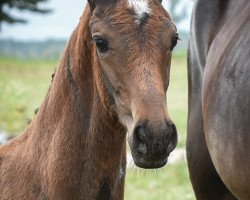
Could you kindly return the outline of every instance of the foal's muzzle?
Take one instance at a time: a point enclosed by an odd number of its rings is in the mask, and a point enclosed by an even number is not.
[[[168,157],[173,150],[176,146],[177,142],[177,133],[175,125],[171,122],[159,123],[150,124],[147,120],[142,122],[138,123],[135,127],[133,132],[129,139],[129,143],[131,148],[132,155],[135,163],[138,167],[145,168],[158,168],[162,167],[167,163]]]

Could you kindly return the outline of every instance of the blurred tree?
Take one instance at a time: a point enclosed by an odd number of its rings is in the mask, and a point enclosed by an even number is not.
[[[169,4],[168,6],[170,14],[174,22],[178,24],[180,22],[186,18],[187,16],[188,18],[188,6],[187,6],[189,2],[188,1],[178,0],[172,0],[168,2],[170,3]]]
[[[51,12],[51,9],[43,8],[40,7],[39,4],[40,3],[46,2],[48,0],[0,0],[0,27],[2,22],[11,23],[9,24],[16,23],[26,23],[27,21],[26,19],[20,18],[15,17],[11,15],[9,11],[13,9],[16,9],[20,11],[29,11],[43,14]]]

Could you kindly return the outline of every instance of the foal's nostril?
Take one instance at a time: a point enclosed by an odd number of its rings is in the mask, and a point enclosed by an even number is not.
[[[145,142],[146,138],[146,137],[145,133],[146,135],[144,128],[140,126],[141,127],[138,127],[136,131],[136,136],[137,134],[138,140],[139,140],[143,142]]]
[[[147,151],[147,149],[145,143],[139,143],[138,146],[138,150],[137,148],[138,153],[142,155],[146,155]]]
[[[138,125],[135,129],[135,133],[134,131],[137,146],[137,150],[139,154],[144,155],[147,153],[146,140],[146,138],[145,127],[141,125]]]
[[[168,145],[167,149],[168,153],[172,152],[174,149],[176,147],[178,138],[177,131],[175,124],[171,123],[167,123],[168,131],[170,136],[168,140]]]
[[[177,130],[175,124],[172,124],[170,125],[172,130],[171,138],[172,140],[176,140],[177,143]]]

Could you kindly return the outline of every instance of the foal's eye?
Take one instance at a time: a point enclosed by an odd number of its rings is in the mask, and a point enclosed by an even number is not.
[[[171,51],[172,51],[177,44],[177,42],[179,39],[179,37],[177,33],[173,39],[172,38]]]
[[[100,37],[101,36],[95,36],[93,37],[93,41],[94,41],[99,52],[103,53],[107,51],[108,49],[108,42]]]

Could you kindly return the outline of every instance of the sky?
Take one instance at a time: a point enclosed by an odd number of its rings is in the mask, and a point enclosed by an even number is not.
[[[15,16],[20,16],[28,20],[28,24],[17,24],[11,25],[3,23],[1,26],[0,39],[4,39],[9,38],[17,40],[44,40],[53,38],[56,39],[65,39],[69,38],[75,27],[76,27],[83,10],[87,0],[49,0],[44,4],[40,5],[46,8],[50,8],[54,11],[52,13],[44,15],[38,14],[34,14],[30,12],[25,12],[9,11]],[[179,24],[178,29],[188,30],[189,26],[189,19],[188,19]],[[191,13],[192,4],[189,3],[185,5],[189,5],[189,13]],[[163,0],[163,4],[166,9],[167,7],[167,0]],[[192,0],[183,0],[184,3]]]

